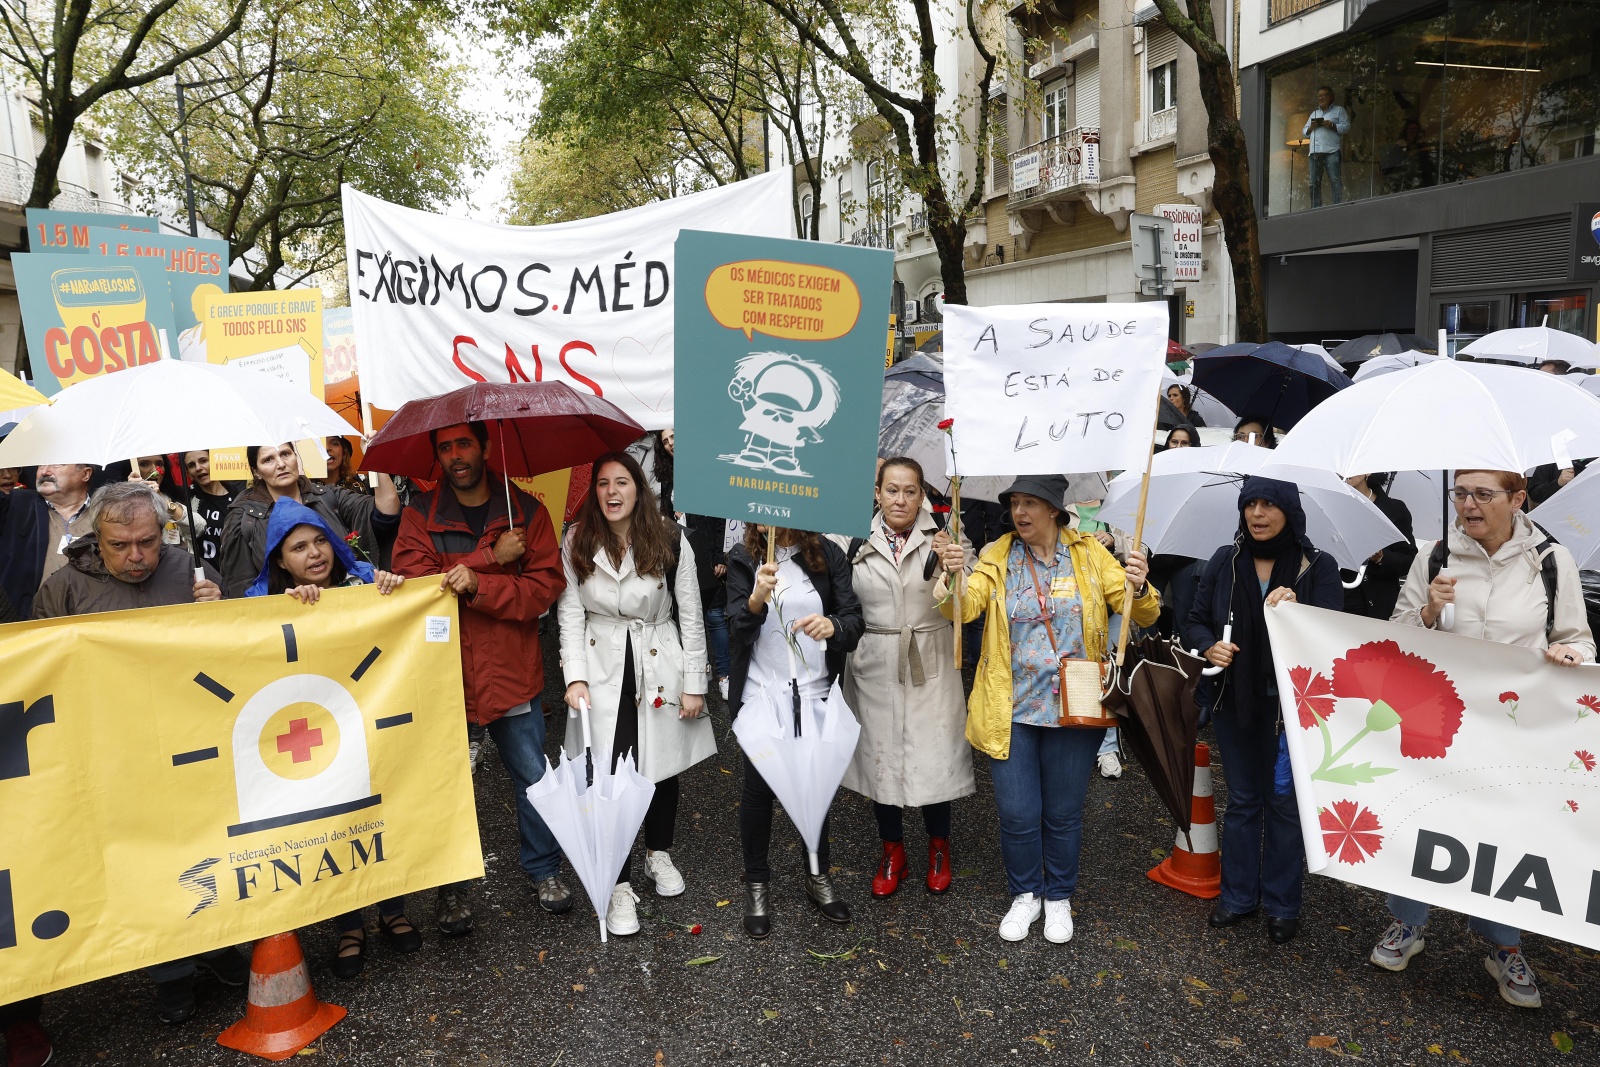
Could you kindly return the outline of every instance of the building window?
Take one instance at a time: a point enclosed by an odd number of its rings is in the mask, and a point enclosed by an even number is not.
[[[1044,93],[1044,102],[1041,117],[1041,139],[1047,141],[1055,138],[1070,128],[1068,105],[1069,101],[1068,89],[1065,82],[1057,82],[1055,88],[1049,89]]]
[[[1165,23],[1156,23],[1147,28],[1145,48],[1146,86],[1146,119],[1145,140],[1152,141],[1174,135],[1176,131],[1176,85],[1178,38]]]
[[[1345,201],[1406,192],[1595,154],[1600,74],[1594,51],[1593,5],[1577,0],[1452,0],[1442,13],[1385,27],[1287,63],[1268,72],[1267,213],[1279,215]],[[1332,126],[1310,126],[1323,92],[1331,94]]]
[[[889,239],[892,232],[892,219],[890,207],[886,164],[880,160],[873,160],[867,164],[866,178],[867,182],[867,216],[864,240],[858,242],[874,247],[889,247]]]
[[[812,217],[815,200],[812,193],[806,192],[800,199],[799,238],[803,240],[813,239],[814,235],[812,231]]]

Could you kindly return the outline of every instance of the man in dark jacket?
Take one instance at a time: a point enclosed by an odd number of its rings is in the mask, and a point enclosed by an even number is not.
[[[46,619],[136,608],[173,605],[222,599],[216,573],[207,567],[206,578],[196,582],[193,558],[183,549],[163,544],[162,531],[167,519],[166,502],[149,483],[136,481],[108,484],[89,501],[88,516],[91,532],[73,541],[67,550],[68,563],[47,579],[33,602],[33,618]],[[156,983],[156,1010],[161,1021],[174,1024],[186,1021],[195,1013],[193,986],[197,969],[206,969],[227,986],[242,987],[249,978],[249,964],[236,948],[225,948],[149,967],[144,970]],[[8,1008],[14,1020],[7,1023],[37,1026],[39,998]]]
[[[65,550],[72,540],[88,532],[87,502],[96,468],[78,464],[57,464],[37,467],[35,489],[18,488],[0,496],[0,588],[4,589],[19,617],[28,618],[32,616],[32,601],[44,581],[66,563]]]
[[[468,722],[486,726],[514,783],[517,800],[521,866],[534,883],[541,909],[555,914],[569,910],[573,898],[559,878],[561,852],[552,834],[526,797],[526,789],[543,776],[545,732],[540,698],[545,685],[538,622],[566,587],[552,524],[534,498],[512,487],[509,498],[514,514],[507,515],[507,488],[501,476],[486,471],[490,447],[487,426],[476,421],[432,431],[434,453],[446,476],[437,490],[416,495],[403,510],[394,550],[394,570],[409,578],[443,574],[442,585],[459,597],[465,704]],[[440,888],[437,919],[441,933],[454,937],[471,931],[473,919],[463,883]]]

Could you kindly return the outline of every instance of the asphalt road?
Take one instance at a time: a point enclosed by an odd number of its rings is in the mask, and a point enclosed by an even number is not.
[[[1326,1062],[1330,1056],[1382,1064],[1600,1064],[1600,953],[1535,936],[1527,941],[1546,1007],[1532,1012],[1503,1004],[1482,964],[1484,949],[1459,916],[1437,913],[1425,951],[1399,976],[1371,968],[1365,957],[1388,920],[1375,893],[1319,877],[1308,878],[1302,936],[1286,947],[1272,946],[1259,920],[1220,934],[1204,923],[1210,905],[1149,882],[1145,873],[1172,843],[1172,829],[1138,769],[1091,785],[1072,942],[1056,947],[1035,931],[1025,943],[1002,943],[995,930],[1008,904],[988,774],[979,766],[977,795],[955,803],[955,884],[943,898],[924,893],[919,875],[925,844],[918,818],[907,817],[907,844],[916,876],[887,902],[869,897],[879,847],[868,801],[842,792],[834,807],[833,852],[837,880],[856,911],[849,927],[824,922],[807,901],[799,880],[804,858],[797,833],[779,816],[774,837],[775,911],[771,938],[757,944],[742,935],[737,760],[724,706],[712,697],[721,754],[685,775],[675,858],[689,885],[684,896],[663,901],[641,885],[642,906],[655,913],[638,936],[599,943],[593,912],[583,900],[562,918],[542,915],[518,866],[511,785],[491,750],[475,781],[488,876],[474,891],[478,929],[465,939],[442,940],[433,926],[433,892],[415,895],[409,912],[426,936],[421,953],[396,957],[374,936],[365,975],[342,983],[327,970],[335,939],[327,924],[301,932],[317,991],[350,1014],[305,1054],[307,1063],[646,1067],[656,1064],[788,1064],[1037,1063],[1183,1065]],[[201,976],[197,1017],[181,1027],[164,1027],[153,1016],[150,983],[136,973],[49,996],[44,1013],[62,1064],[243,1064],[251,1061],[214,1043],[242,1011],[242,995]],[[552,719],[552,752],[563,731],[560,713]],[[703,924],[697,937],[676,924]]]

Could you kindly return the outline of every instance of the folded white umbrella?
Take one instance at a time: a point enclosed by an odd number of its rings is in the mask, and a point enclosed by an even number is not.
[[[1571,458],[1600,456],[1600,399],[1564,378],[1515,367],[1461,362],[1445,359],[1355,383],[1318,404],[1281,442],[1274,461],[1288,465],[1330,470],[1343,475],[1406,470],[1490,469],[1523,472],[1552,461],[1569,466]]]
[[[820,874],[818,857],[822,826],[834,796],[849,765],[860,734],[859,722],[845,701],[837,678],[826,700],[802,699],[797,709],[787,681],[749,686],[732,730],[753,767],[760,773],[799,831],[807,847],[812,874]]]
[[[593,747],[586,703],[579,714],[585,753],[575,760],[563,752],[558,766],[547,765],[544,776],[526,790],[527,797],[555,837],[597,912],[601,942],[607,942],[606,918],[613,889],[644,820],[656,786],[638,773],[632,753],[619,761],[613,774],[609,749]],[[592,782],[587,771],[590,762],[593,768]]]
[[[1479,358],[1505,360],[1534,365],[1549,360],[1561,360],[1575,367],[1594,369],[1600,366],[1600,348],[1579,336],[1540,325],[1496,331],[1472,341],[1459,352]]]
[[[1367,497],[1330,472],[1279,464],[1273,451],[1239,442],[1218,446],[1169,450],[1154,457],[1143,535],[1150,551],[1204,559],[1233,539],[1239,528],[1238,496],[1245,476],[1260,475],[1296,484],[1307,519],[1307,534],[1314,546],[1331,554],[1344,569],[1355,570],[1377,551],[1404,538],[1402,534]],[[1113,480],[1098,520],[1122,529],[1132,529],[1137,508],[1142,472],[1128,471]]]
[[[200,449],[269,444],[350,433],[350,424],[303,388],[264,372],[234,367],[169,360],[162,360],[75,384],[56,395],[50,405],[31,412],[0,444],[0,466],[27,466],[56,463],[106,464],[141,456]]]
[[[1360,382],[1369,378],[1430,363],[1446,357],[1414,350],[1409,350],[1405,352],[1376,356],[1360,364],[1353,377],[1354,382]]]
[[[1530,513],[1529,517],[1572,553],[1580,570],[1600,569],[1600,464],[1595,464],[1560,489]]]

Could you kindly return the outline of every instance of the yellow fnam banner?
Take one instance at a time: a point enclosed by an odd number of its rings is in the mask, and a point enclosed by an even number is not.
[[[286,596],[130,611],[0,627],[0,1003],[310,924],[402,893],[483,875],[483,867],[467,760],[457,606],[435,579],[409,582],[387,598],[371,586],[331,590],[309,607]]]

